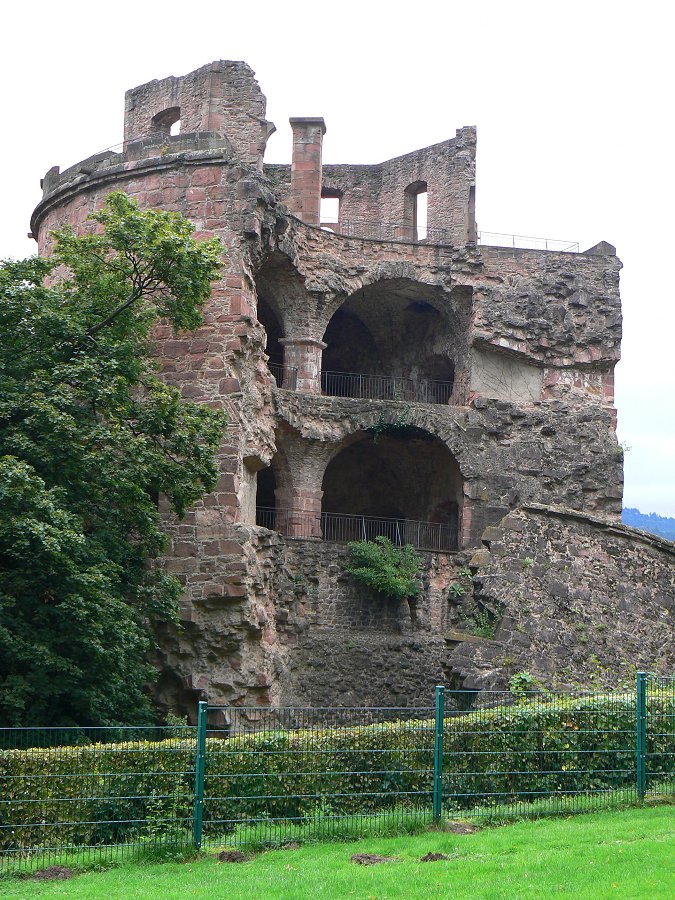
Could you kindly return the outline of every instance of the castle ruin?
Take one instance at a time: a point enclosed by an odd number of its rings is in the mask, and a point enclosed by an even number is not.
[[[428,702],[436,682],[475,690],[504,686],[511,674],[526,669],[552,686],[615,682],[635,668],[673,668],[674,545],[621,525],[622,453],[616,441],[612,375],[620,353],[619,259],[605,241],[587,250],[543,243],[539,249],[495,245],[477,230],[475,215],[475,128],[463,126],[450,140],[374,165],[322,165],[323,118],[293,118],[292,163],[265,165],[265,145],[275,127],[265,119],[266,102],[249,66],[220,60],[187,75],[149,82],[126,93],[123,151],[101,153],[65,170],[49,169],[30,227],[42,254],[49,252],[51,230],[68,223],[80,231],[111,190],[123,189],[143,207],[178,210],[195,224],[198,236],[218,236],[226,259],[198,332],[176,337],[167,326],[156,331],[163,377],[190,399],[224,407],[231,420],[221,454],[218,488],[178,522],[167,517],[172,546],[165,564],[183,583],[182,630],[161,633],[159,702],[189,711],[198,697],[223,705],[353,704],[406,705]],[[414,546],[423,559],[423,591],[415,610],[368,594],[342,572],[347,541],[381,535]]]

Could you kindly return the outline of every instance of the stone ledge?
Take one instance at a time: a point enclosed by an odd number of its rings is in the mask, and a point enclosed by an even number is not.
[[[119,189],[120,182],[141,175],[186,166],[196,167],[201,165],[220,164],[224,166],[237,166],[251,172],[257,179],[261,177],[253,168],[234,157],[225,149],[210,149],[197,151],[184,151],[174,154],[125,162],[123,156],[119,154],[119,161],[114,165],[95,170],[90,173],[84,173],[80,169],[86,162],[79,163],[62,173],[59,178],[71,171],[75,173],[73,178],[55,185],[54,189],[44,196],[33,212],[30,222],[30,227],[33,234],[38,234],[40,221],[51,208],[58,206],[84,191],[110,183]]]
[[[466,632],[454,630],[450,630],[445,632],[444,638],[446,642],[484,644],[498,644],[501,643],[492,639],[483,637]]]

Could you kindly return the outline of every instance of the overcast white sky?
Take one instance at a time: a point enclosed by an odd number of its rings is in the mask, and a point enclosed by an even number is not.
[[[0,257],[33,254],[36,245],[26,238],[31,210],[40,199],[39,180],[54,163],[64,168],[122,139],[124,90],[155,78],[181,75],[215,59],[243,59],[251,65],[268,100],[267,116],[279,129],[268,145],[267,162],[290,162],[289,116],[323,115],[327,123],[324,162],[377,162],[453,136],[457,126],[478,125],[477,217],[480,229],[579,241],[583,250],[603,239],[616,245],[624,266],[621,281],[624,317],[623,358],[616,371],[620,440],[628,446],[624,505],[675,516],[675,267],[672,232],[675,220],[675,165],[673,161],[673,16],[671,3],[592,0],[559,2],[420,0],[411,2],[288,0],[172,2],[115,0],[111,3],[35,1],[3,8],[3,50],[0,60],[2,100],[3,211],[0,220]]]

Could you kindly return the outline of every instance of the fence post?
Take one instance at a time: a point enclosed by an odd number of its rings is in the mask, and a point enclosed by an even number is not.
[[[195,849],[201,850],[202,838],[204,788],[207,715],[208,705],[207,701],[200,701],[198,705],[197,734],[195,765],[193,820],[193,842]]]
[[[646,699],[647,673],[638,671],[636,689],[636,780],[637,796],[640,801],[644,799],[646,788]]]
[[[439,822],[442,815],[442,783],[443,749],[444,705],[444,686],[437,686],[435,693],[435,715],[434,750],[433,789],[432,793],[433,803],[433,817],[435,822]]]

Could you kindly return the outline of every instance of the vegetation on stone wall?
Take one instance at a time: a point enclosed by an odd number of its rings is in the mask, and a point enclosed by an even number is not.
[[[56,234],[54,256],[2,263],[0,276],[0,724],[128,724],[149,719],[144,685],[153,673],[144,658],[154,646],[152,627],[157,621],[174,619],[180,586],[176,579],[151,562],[165,547],[157,500],[161,493],[178,516],[216,483],[216,453],[226,421],[220,412],[182,400],[177,390],[158,380],[151,354],[151,330],[161,320],[177,329],[193,329],[201,323],[200,311],[220,266],[222,248],[217,240],[195,242],[190,223],[175,213],[142,211],[122,192],[110,195],[103,210],[92,216],[92,233],[78,237],[67,228]]]
[[[373,541],[351,542],[348,546],[350,556],[344,564],[344,570],[362,584],[391,600],[408,600],[416,598],[420,591],[419,576],[420,562],[411,545],[396,548],[388,537],[380,536]]]

